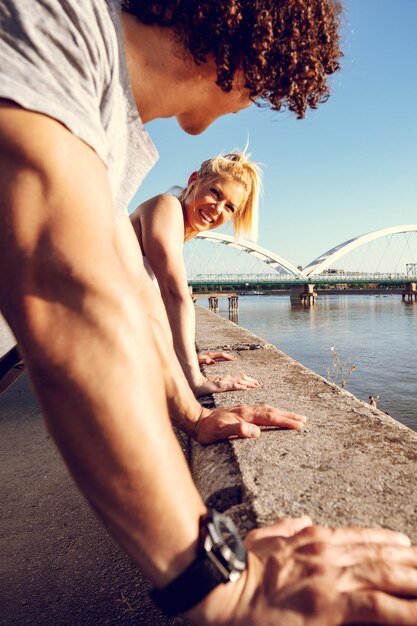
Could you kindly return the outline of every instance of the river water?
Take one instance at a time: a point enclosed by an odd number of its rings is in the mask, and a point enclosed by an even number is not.
[[[312,370],[340,385],[342,377],[346,379],[352,365],[356,366],[347,383],[346,389],[361,399],[367,401],[370,395],[379,396],[377,407],[417,432],[417,303],[403,303],[400,295],[319,295],[316,304],[308,308],[291,305],[289,296],[261,295],[247,295],[239,297],[239,325],[253,332]],[[220,314],[228,319],[228,298],[219,298]],[[206,298],[199,298],[199,304],[208,307]]]

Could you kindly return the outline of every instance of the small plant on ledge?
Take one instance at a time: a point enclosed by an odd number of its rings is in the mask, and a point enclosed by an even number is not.
[[[358,367],[354,364],[352,364],[350,359],[348,358],[342,361],[337,352],[335,345],[332,345],[330,349],[332,353],[332,368],[327,370],[328,380],[344,389],[347,385],[349,380],[353,372]]]

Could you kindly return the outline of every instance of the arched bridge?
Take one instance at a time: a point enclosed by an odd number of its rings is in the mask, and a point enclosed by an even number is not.
[[[285,259],[275,253],[249,241],[235,239],[231,236],[210,231],[197,234],[200,239],[213,240],[245,252],[258,258],[266,264],[273,270],[287,273],[287,277],[282,276],[282,282],[288,282],[288,273],[295,283],[306,282],[322,282],[324,278],[323,272],[329,269],[333,263],[360,246],[367,244],[374,240],[396,234],[417,232],[417,224],[411,224],[386,228],[361,235],[337,245],[321,255],[311,262],[301,270]],[[359,276],[357,272],[350,278],[347,272],[342,274],[345,281],[348,277],[350,282],[354,277],[354,282],[368,281],[378,277],[382,282],[384,274],[366,274]],[[385,282],[407,279],[407,275],[391,275],[385,276]],[[340,282],[341,278],[334,274],[332,278],[326,276],[325,282]]]

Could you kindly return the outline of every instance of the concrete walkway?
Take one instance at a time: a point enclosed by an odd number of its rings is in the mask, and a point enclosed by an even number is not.
[[[134,625],[184,624],[183,620],[166,621],[148,600],[148,585],[103,529],[75,487],[55,447],[46,432],[40,412],[25,375],[0,398],[0,498],[2,510],[0,524],[0,623],[9,626],[41,626]]]

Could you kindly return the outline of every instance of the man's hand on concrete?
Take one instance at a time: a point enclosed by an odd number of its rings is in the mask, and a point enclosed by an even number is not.
[[[284,539],[280,523],[265,529],[258,529],[248,534],[246,544],[250,551],[248,571],[237,582],[218,586],[203,602],[190,612],[189,617],[197,624],[217,624],[239,626],[254,624],[261,626],[281,625],[290,626],[336,626],[359,623],[410,626],[417,624],[417,547],[412,547],[404,535],[380,529],[349,528],[331,529],[308,525],[309,521],[298,520],[302,530]],[[298,527],[284,520],[284,534],[291,534]]]
[[[206,445],[232,437],[255,438],[259,436],[261,432],[260,426],[284,428],[289,429],[301,429],[307,419],[297,414],[264,404],[250,406],[243,405],[227,408],[203,409],[199,418],[194,427],[193,436],[199,443]]]

